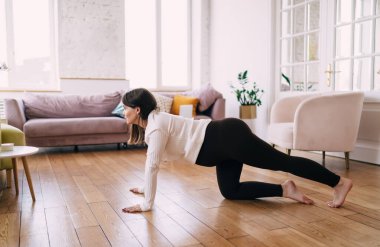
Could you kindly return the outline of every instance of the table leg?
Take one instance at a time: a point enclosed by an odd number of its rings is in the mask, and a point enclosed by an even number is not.
[[[22,157],[22,160],[25,173],[28,183],[30,191],[33,201],[35,201],[35,197],[32,181],[28,165],[26,158],[27,157]]]
[[[13,170],[14,180],[16,192],[16,195],[20,194],[19,193],[18,178],[17,163],[17,162],[16,158],[12,158],[12,162]]]
[[[12,169],[8,169],[7,171],[6,169],[7,181],[7,188],[11,188],[12,174]]]

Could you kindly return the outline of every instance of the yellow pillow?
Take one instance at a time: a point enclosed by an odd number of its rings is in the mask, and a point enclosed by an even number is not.
[[[197,105],[199,101],[199,99],[194,97],[185,96],[179,95],[175,95],[173,99],[173,101],[171,111],[172,114],[179,115],[180,105],[193,105],[193,114],[192,112],[193,117],[195,116],[196,112]]]

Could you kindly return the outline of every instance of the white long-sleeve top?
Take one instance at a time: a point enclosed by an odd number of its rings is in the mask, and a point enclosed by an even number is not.
[[[163,158],[168,161],[172,160],[183,159],[190,163],[194,164],[197,158],[204,140],[206,129],[211,120],[206,119],[200,120],[195,120],[174,115],[163,112],[158,112],[154,111],[149,114],[147,126],[145,130],[145,141],[148,145],[146,162],[145,165],[145,180],[143,188],[139,188],[139,192],[144,193],[144,201],[139,205],[143,212],[151,209],[153,205],[157,187],[157,174],[159,169],[159,165]]]

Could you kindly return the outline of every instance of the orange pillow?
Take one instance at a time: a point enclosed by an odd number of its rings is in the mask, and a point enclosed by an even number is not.
[[[194,97],[185,96],[179,95],[175,95],[173,99],[173,101],[171,111],[172,114],[179,115],[180,105],[193,105],[193,114],[192,112],[193,118],[196,114],[196,110],[199,99]]]

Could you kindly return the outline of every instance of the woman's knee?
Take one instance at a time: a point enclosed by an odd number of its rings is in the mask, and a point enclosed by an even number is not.
[[[236,189],[235,189],[231,187],[219,187],[221,193],[225,199],[233,200],[236,199]]]
[[[217,178],[219,189],[222,195],[227,199],[233,199],[235,198],[240,185],[240,177],[242,170],[243,164],[240,162],[236,160],[228,159],[230,160],[225,160],[216,166]]]

